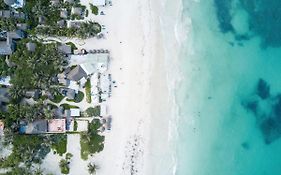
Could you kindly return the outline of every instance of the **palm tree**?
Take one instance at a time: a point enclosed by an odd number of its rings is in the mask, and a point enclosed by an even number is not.
[[[96,164],[92,163],[89,163],[88,166],[88,171],[91,175],[96,174],[97,169],[99,169],[99,168]]]
[[[15,100],[16,101],[20,100],[20,99],[23,95],[24,94],[24,90],[21,88],[17,86],[12,86],[9,91],[11,98]]]

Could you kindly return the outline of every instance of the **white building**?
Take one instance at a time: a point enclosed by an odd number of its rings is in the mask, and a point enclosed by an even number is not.
[[[99,102],[99,90],[98,86],[99,84],[98,73],[96,73],[92,75],[90,80],[91,84],[91,99],[93,104],[98,104]]]
[[[92,3],[94,6],[105,6],[106,4],[106,0],[93,0]]]
[[[0,85],[11,86],[10,81],[11,80],[10,76],[6,76],[8,77],[0,77]]]
[[[100,116],[104,116],[102,117],[107,116],[107,108],[106,104],[103,104],[103,102],[100,106]]]
[[[88,129],[89,121],[87,120],[76,120],[77,124],[77,132],[83,132],[88,131]]]
[[[80,115],[80,109],[76,108],[71,108],[70,111],[70,116],[73,117],[79,117]]]
[[[101,94],[101,98],[102,100],[106,100],[110,95],[111,91],[110,93],[110,87],[111,85],[109,77],[109,74],[101,74],[100,77],[100,84]]]
[[[103,72],[107,71],[109,62],[109,54],[105,53],[100,53],[102,54],[94,54],[76,55],[71,55],[71,61],[74,61],[81,62],[80,66],[81,66],[84,71],[85,71],[87,75],[91,75],[95,73],[105,73]]]

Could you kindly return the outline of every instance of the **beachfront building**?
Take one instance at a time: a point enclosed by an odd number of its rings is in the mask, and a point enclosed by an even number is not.
[[[19,133],[24,134],[40,134],[47,133],[48,129],[48,121],[46,120],[36,120],[32,122],[28,122],[22,121],[20,123]]]
[[[92,3],[94,6],[105,6],[106,4],[106,0],[93,0]]]
[[[76,55],[71,55],[71,59],[76,60],[83,60],[84,62],[80,65],[86,73],[88,75],[92,75],[97,72],[101,73],[105,73],[103,72],[107,71],[109,62],[109,54],[105,53],[100,53],[102,54],[94,54]]]
[[[47,120],[41,119],[43,120],[36,120],[32,122],[21,121],[20,124],[19,133],[22,134],[38,134],[55,133],[65,133],[66,131],[66,120],[64,119],[53,119]]]
[[[67,79],[78,82],[80,80],[84,77],[87,77],[87,74],[84,70],[79,64],[78,66],[77,66],[70,71],[67,75]]]
[[[96,74],[92,75],[90,80],[91,84],[91,97],[92,103],[97,104],[99,103],[99,79],[98,73],[94,73]]]
[[[48,133],[65,133],[66,131],[66,120],[64,119],[52,119],[48,121]]]
[[[104,102],[106,100],[110,97],[111,91],[111,83],[109,78],[109,74],[103,74],[101,75],[100,76],[100,86],[101,98]]]
[[[0,137],[4,135],[4,121],[0,120]]]
[[[107,116],[107,108],[106,104],[102,103],[101,105],[100,103],[100,116],[104,116],[102,117]]]

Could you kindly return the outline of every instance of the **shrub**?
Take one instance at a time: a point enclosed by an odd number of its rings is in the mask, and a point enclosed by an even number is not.
[[[83,92],[79,91],[77,95],[75,96],[74,100],[67,99],[67,101],[78,103],[80,103],[84,98],[84,93]]]
[[[86,101],[89,103],[91,103],[91,84],[90,79],[88,79],[85,85],[86,97]]]
[[[66,153],[67,147],[67,135],[63,134],[62,135],[60,134],[55,134],[57,135],[52,135],[51,137],[53,141],[52,146],[51,146],[56,152],[58,154],[61,156],[65,153]]]
[[[99,11],[97,6],[94,6],[94,5],[90,3],[90,7],[92,12],[92,14],[98,15]]]
[[[53,100],[52,98],[51,101],[55,103],[59,103],[63,100],[64,96],[61,94],[57,94],[59,95],[55,95]]]
[[[91,107],[90,106],[87,110],[86,108],[86,112],[85,110],[87,116],[89,117],[96,116],[100,116],[100,106],[96,106],[95,108]]]

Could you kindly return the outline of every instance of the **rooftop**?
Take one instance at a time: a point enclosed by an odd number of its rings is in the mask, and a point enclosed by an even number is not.
[[[65,119],[52,119],[48,121],[48,132],[53,133],[62,133],[66,131],[66,123]]]
[[[70,114],[72,117],[76,117],[80,116],[80,109],[76,108],[78,109],[75,108],[71,108],[73,109],[70,109]]]
[[[20,131],[21,133],[30,134],[37,134],[46,133],[48,128],[48,124],[47,120],[37,120],[35,121],[34,121],[25,125],[23,125],[20,127]]]
[[[69,80],[78,81],[82,79],[83,77],[87,77],[87,75],[85,71],[83,70],[81,66],[77,66],[69,72],[67,76],[67,77]]]
[[[3,103],[8,103],[10,101],[10,97],[8,92],[8,88],[0,88],[0,103],[5,102]]]
[[[94,6],[102,6],[106,5],[106,0],[93,0],[92,3]]]
[[[0,85],[10,86],[11,85],[10,82],[11,79],[10,76],[6,76],[8,77],[0,77]]]
[[[96,72],[98,72],[102,73],[106,71],[108,67],[109,61],[109,54],[105,53],[100,53],[102,54],[94,54],[76,55],[71,55],[71,59],[74,60],[83,60],[83,63],[80,65],[87,74],[88,75],[92,74]]]
[[[26,43],[27,50],[33,52],[34,52],[36,48],[36,44],[31,42],[27,42],[29,43]]]

